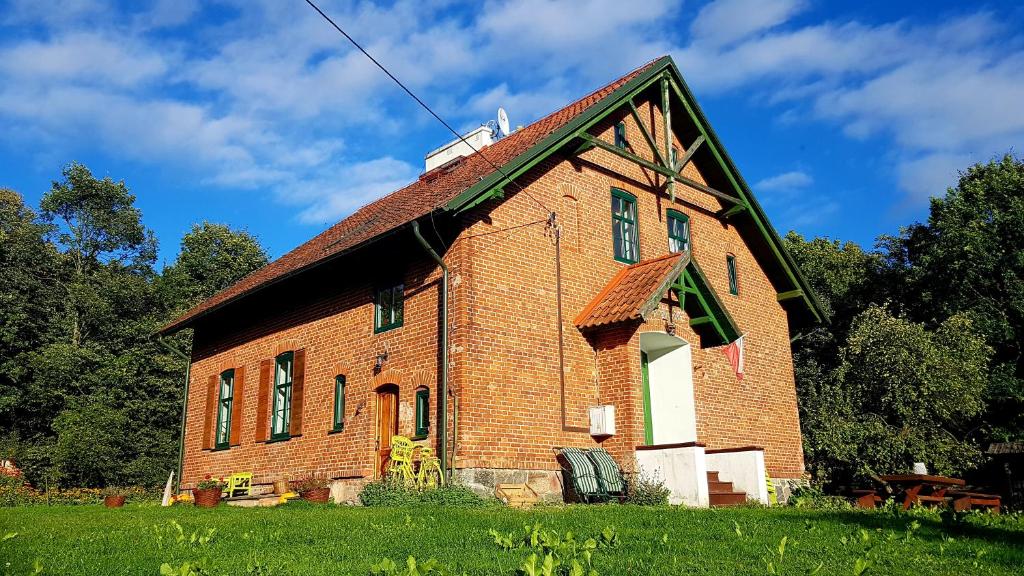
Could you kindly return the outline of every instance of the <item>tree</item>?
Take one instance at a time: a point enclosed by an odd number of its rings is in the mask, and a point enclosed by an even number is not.
[[[908,469],[914,461],[926,462],[937,473],[958,474],[977,465],[981,453],[969,434],[971,423],[983,410],[990,350],[965,314],[953,316],[933,330],[890,314],[880,306],[871,305],[854,319],[840,355],[841,363],[811,391],[805,390],[802,398],[806,449],[812,472],[819,481],[845,482],[855,478]]]
[[[163,270],[162,279],[164,299],[172,313],[181,312],[233,284],[249,273],[266,265],[269,259],[256,238],[245,231],[235,231],[225,225],[204,222],[193,226],[190,232],[184,236],[181,242],[181,250],[175,262]]]
[[[56,224],[53,229],[69,271],[67,281],[64,285],[68,295],[68,309],[71,326],[70,341],[75,347],[94,334],[103,340],[108,334],[109,322],[119,316],[125,306],[135,307],[136,316],[148,307],[133,297],[151,275],[156,251],[155,236],[141,224],[141,213],[134,205],[134,198],[123,181],[115,182],[108,177],[98,181],[84,165],[72,163],[63,170],[63,181],[55,181],[41,200],[41,211],[45,221]],[[127,300],[118,297],[126,294],[131,297]]]
[[[26,393],[33,378],[30,366],[30,358],[33,351],[54,341],[58,337],[62,296],[55,284],[57,273],[57,251],[46,239],[49,227],[39,222],[31,209],[25,206],[22,197],[12,190],[0,189],[0,432],[32,435],[33,429],[26,419],[32,420],[32,414],[25,410]]]
[[[122,470],[128,455],[124,431],[128,425],[128,420],[124,413],[101,401],[89,401],[60,413],[53,423],[57,438],[53,454],[53,461],[58,477],[64,485],[79,486],[103,486],[122,483],[124,476]]]
[[[1024,161],[1007,154],[1000,159],[972,166],[962,173],[956,186],[948,190],[944,197],[932,199],[927,223],[909,226],[897,237],[883,238],[888,276],[895,296],[911,317],[932,327],[953,315],[966,314],[994,351],[987,401],[991,408],[976,423],[980,431],[994,440],[1024,439],[1024,264]]]

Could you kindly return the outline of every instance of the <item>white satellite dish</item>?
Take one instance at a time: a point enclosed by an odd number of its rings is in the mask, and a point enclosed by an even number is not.
[[[499,107],[497,113],[497,118],[499,133],[500,136],[505,136],[510,133],[509,120],[506,112],[503,107]]]

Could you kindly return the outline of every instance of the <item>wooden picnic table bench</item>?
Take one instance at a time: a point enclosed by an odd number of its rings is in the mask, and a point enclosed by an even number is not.
[[[971,491],[951,490],[948,493],[952,500],[954,511],[965,511],[970,510],[976,507],[981,508],[985,508],[994,514],[999,514],[1001,506],[1001,497],[997,495]]]
[[[901,487],[903,491],[903,499],[902,506],[904,510],[909,509],[914,503],[944,503],[952,501],[952,497],[947,495],[949,488],[962,487],[966,484],[964,480],[956,478],[926,474],[899,474],[897,475],[885,475],[878,477],[884,482]]]

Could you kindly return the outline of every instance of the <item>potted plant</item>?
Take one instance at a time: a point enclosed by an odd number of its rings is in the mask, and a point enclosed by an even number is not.
[[[210,508],[215,507],[220,503],[222,494],[225,484],[219,479],[214,479],[208,474],[204,479],[200,481],[192,491],[195,506]]]
[[[329,479],[321,477],[311,476],[300,480],[292,482],[292,490],[300,495],[302,499],[312,502],[321,503],[328,503],[330,495]]]
[[[107,487],[102,492],[104,505],[108,508],[119,508],[124,505],[126,496],[121,488],[115,487]]]

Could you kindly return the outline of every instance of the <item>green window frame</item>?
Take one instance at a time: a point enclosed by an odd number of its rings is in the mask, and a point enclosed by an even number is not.
[[[425,438],[429,432],[429,390],[425,388],[419,388],[415,394],[415,438],[420,439]]]
[[[219,386],[217,410],[217,421],[216,428],[215,449],[227,449],[230,445],[231,423],[231,417],[233,405],[234,369],[228,369],[221,373],[219,379]]]
[[[346,379],[344,375],[339,375],[335,377],[333,421],[332,431],[336,432],[343,430],[345,421],[345,393]]]
[[[622,149],[626,149],[628,146],[628,141],[626,135],[626,127],[625,122],[620,122],[615,125],[614,132],[614,140],[615,146]]]
[[[675,253],[690,251],[690,228],[688,216],[676,210],[669,210],[667,213],[667,221],[669,244],[669,251]]]
[[[294,360],[294,353],[290,351],[278,355],[275,360],[275,369],[271,431],[271,440],[282,440],[290,437],[290,429],[292,394],[292,387]]]
[[[375,304],[375,334],[403,326],[404,319],[404,284],[378,289]]]
[[[729,288],[729,293],[733,295],[739,295],[738,282],[738,274],[736,258],[733,254],[727,254],[726,259]]]
[[[613,253],[616,261],[633,264],[639,261],[639,248],[637,214],[637,204],[636,197],[620,189],[612,188],[611,195],[613,243]]]

